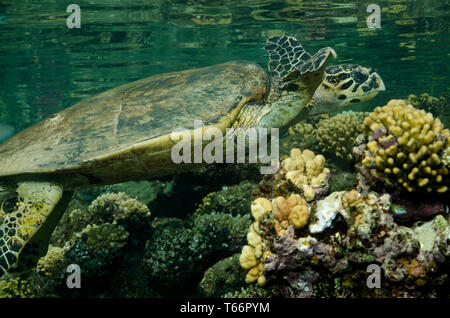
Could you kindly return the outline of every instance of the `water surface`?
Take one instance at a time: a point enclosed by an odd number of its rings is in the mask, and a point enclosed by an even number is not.
[[[376,68],[386,82],[387,90],[368,104],[357,106],[361,110],[370,110],[376,105],[381,105],[391,98],[405,98],[410,94],[429,93],[436,96],[448,91],[449,36],[450,6],[449,1],[438,0],[350,1],[334,1],[204,0],[200,1],[178,0],[126,1],[110,0],[72,1],[80,5],[82,13],[81,29],[68,29],[66,23],[68,2],[57,0],[0,0],[0,123],[12,125],[17,132],[40,120],[85,98],[112,87],[154,74],[204,66],[237,59],[254,61],[265,67],[267,62],[263,47],[267,36],[285,34],[297,37],[308,51],[313,52],[324,46],[332,46],[338,53],[337,63],[356,63]],[[372,3],[378,4],[382,10],[381,29],[368,29],[366,7]]]

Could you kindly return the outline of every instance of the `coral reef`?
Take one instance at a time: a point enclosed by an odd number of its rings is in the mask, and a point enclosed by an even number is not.
[[[307,149],[314,151],[318,150],[317,145],[317,135],[315,127],[311,123],[301,122],[289,128],[288,132],[280,141],[280,156],[289,156],[290,151],[292,148]]]
[[[213,213],[196,216],[184,222],[178,221],[172,221],[167,224],[156,226],[152,239],[147,241],[143,263],[153,285],[157,284],[169,294],[174,289],[179,289],[180,285],[186,286],[194,282],[198,283],[201,279],[204,271],[210,266],[221,259],[239,251],[243,243],[247,231],[251,221],[249,215],[243,216],[234,216],[223,213]]]
[[[359,134],[363,133],[363,122],[368,113],[348,111],[349,112],[344,112],[328,119],[321,120],[317,125],[317,139],[319,146],[319,148],[322,153],[334,155],[340,159],[349,160],[353,160],[352,151],[355,140]]]
[[[450,115],[449,105],[450,103],[450,94],[445,94],[438,98],[431,96],[426,93],[417,96],[412,94],[407,97],[406,103],[411,105],[418,109],[422,109],[433,114],[434,117],[446,116]]]
[[[317,202],[317,207],[313,210],[308,232],[303,231],[299,232],[289,226],[280,238],[273,224],[273,220],[268,212],[258,214],[259,219],[251,231],[258,232],[267,256],[260,260],[264,265],[259,277],[264,277],[266,286],[274,286],[284,297],[319,297],[325,295],[331,297],[354,297],[358,296],[397,297],[443,295],[448,284],[446,269],[450,260],[450,226],[445,218],[440,215],[429,221],[415,224],[411,227],[400,226],[395,223],[391,209],[391,197],[387,194],[368,193],[363,195],[354,190],[346,192],[336,192]],[[374,264],[382,270],[382,289],[370,289],[366,287],[367,265]]]
[[[101,225],[89,225],[79,233],[75,234],[70,243],[70,247],[64,255],[67,264],[82,264],[83,272],[83,277],[90,278],[98,278],[106,275],[113,269],[112,265],[119,257],[123,255],[123,249],[127,244],[129,234],[121,225],[105,223]]]
[[[93,200],[90,206],[84,209],[75,209],[64,214],[59,225],[55,230],[50,242],[57,246],[61,246],[71,238],[75,233],[80,232],[89,225],[117,224],[122,226],[128,231],[136,236],[141,235],[146,236],[149,228],[150,212],[147,206],[143,204],[139,201],[131,198],[124,193],[107,193],[100,196]]]
[[[304,150],[303,152],[297,148],[293,148],[290,153],[290,157],[284,159],[281,163],[281,168],[278,175],[283,179],[291,181],[295,186],[303,190],[306,200],[311,201],[315,199],[316,195],[321,195],[329,190],[329,186],[328,181],[330,177],[330,170],[325,167],[325,158],[321,155],[315,155],[311,150]]]
[[[364,136],[358,137],[354,153],[358,163],[357,167],[360,174],[359,178],[363,179],[361,187],[365,184],[374,185],[379,185],[410,192],[421,191],[442,193],[447,192],[449,185],[448,166],[445,162],[450,145],[449,130],[444,127],[438,118],[434,118],[432,114],[415,108],[401,100],[392,100],[385,106],[376,108],[364,121]]]
[[[195,212],[195,215],[204,214],[225,212],[225,213],[233,215],[245,215],[250,213],[250,204],[253,198],[252,194],[254,189],[257,187],[257,183],[246,181],[239,183],[241,184],[230,186],[225,186],[219,191],[210,193],[204,197]]]
[[[19,279],[18,277],[2,277],[0,280],[0,298],[25,298],[32,297],[33,295],[31,288],[28,281]]]
[[[109,285],[113,278],[119,276],[126,267],[128,272],[131,267],[127,262],[133,262],[133,255],[140,250],[144,243],[146,238],[150,237],[150,212],[146,206],[122,193],[113,194],[107,193],[94,200],[86,210],[76,209],[64,215],[51,238],[51,243],[46,255],[40,258],[34,270],[26,276],[17,275],[14,279],[19,279],[27,282],[30,287],[29,297],[63,297],[92,296],[97,297],[113,291],[113,287]],[[78,264],[82,268],[83,288],[79,290],[71,290],[67,288],[65,280],[67,276],[66,268],[70,264]]]
[[[264,286],[266,282],[265,276],[263,275],[264,263],[267,258],[271,255],[267,248],[266,244],[261,237],[264,233],[260,227],[260,222],[267,222],[267,218],[271,220],[274,228],[278,236],[283,236],[290,225],[295,229],[301,229],[307,224],[309,217],[309,209],[305,200],[298,194],[291,194],[287,199],[281,196],[276,197],[272,202],[264,198],[258,198],[253,201],[251,208],[252,214],[255,220],[250,227],[247,237],[248,245],[243,246],[240,258],[240,263],[243,268],[247,270],[246,283],[257,281],[259,286]]]
[[[227,293],[229,293],[244,287],[245,271],[240,265],[239,260],[240,254],[238,253],[225,259],[221,260],[205,271],[203,278],[199,285],[202,295],[208,297],[219,297]]]

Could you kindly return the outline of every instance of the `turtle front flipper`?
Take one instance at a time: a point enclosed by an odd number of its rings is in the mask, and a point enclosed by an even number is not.
[[[330,57],[336,58],[336,52],[330,47],[321,48],[318,52],[312,55],[306,52],[297,40],[291,37],[283,36],[271,37],[267,42],[266,49],[270,56],[269,65],[269,71],[273,78],[273,92],[269,96],[267,105],[262,109],[257,111],[261,114],[257,122],[256,127],[272,128],[278,128],[282,131],[309,115],[310,109],[306,106],[311,100],[317,88],[322,81],[327,63]],[[244,118],[246,114],[251,112],[251,110],[244,109],[238,119],[239,124],[249,121]],[[249,108],[253,105],[245,105]]]
[[[63,193],[63,189],[61,185],[53,182],[46,182],[27,181],[18,183],[17,192],[17,201],[14,207],[5,212],[4,202],[1,202],[0,215],[0,277],[5,272],[12,270],[25,270],[32,267],[37,261],[42,256],[46,253],[51,233],[61,217],[66,207],[72,196],[72,192]]]

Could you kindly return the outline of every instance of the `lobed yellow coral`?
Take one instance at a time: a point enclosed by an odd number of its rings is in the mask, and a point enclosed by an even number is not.
[[[368,168],[372,176],[385,182],[386,185],[406,190],[410,192],[420,190],[442,193],[448,191],[448,149],[450,145],[449,130],[445,129],[441,121],[430,113],[417,109],[401,100],[392,100],[385,106],[376,108],[364,121],[364,129],[369,138],[362,164]]]
[[[283,236],[287,227],[290,225],[297,229],[303,228],[308,221],[310,214],[308,207],[305,200],[298,194],[291,194],[287,199],[281,196],[280,196],[272,200],[272,206],[273,208],[272,213],[274,217],[274,226],[276,231],[279,236]]]
[[[315,188],[323,188],[327,186],[330,175],[330,170],[325,167],[325,158],[321,155],[315,155],[311,150],[304,150],[303,152],[297,148],[293,148],[290,152],[290,156],[281,162],[281,168],[279,173],[281,177],[290,181],[299,188],[303,189],[305,197],[309,202],[315,199]]]
[[[350,112],[344,112],[328,119],[321,120],[317,126],[317,140],[320,148],[323,153],[335,154],[338,158],[352,160],[352,151],[356,137],[363,132],[363,122],[368,113],[348,111]]]
[[[260,286],[264,286],[266,282],[266,278],[263,274],[264,268],[264,260],[271,254],[268,250],[259,233],[259,222],[255,221],[250,227],[249,231],[247,235],[247,239],[248,245],[245,245],[243,248],[239,259],[241,267],[248,270],[246,277],[246,283],[252,283],[256,281]]]
[[[261,287],[265,285],[266,279],[263,273],[264,269],[264,260],[271,254],[261,236],[260,224],[266,218],[270,218],[274,225],[277,235],[282,236],[284,235],[288,226],[290,225],[297,229],[303,228],[307,224],[310,214],[306,201],[298,194],[291,194],[287,199],[280,196],[270,201],[264,198],[258,198],[254,200],[251,206],[251,211],[255,220],[250,227],[247,237],[248,244],[243,247],[240,257],[240,261],[241,267],[248,270],[246,277],[246,282],[249,283],[257,282]]]

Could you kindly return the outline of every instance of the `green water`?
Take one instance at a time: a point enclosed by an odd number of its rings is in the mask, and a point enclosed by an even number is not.
[[[411,94],[428,93],[437,97],[448,91],[449,67],[449,1],[438,0],[350,1],[335,1],[205,0],[199,1],[179,0],[125,1],[111,0],[71,1],[81,6],[81,29],[68,29],[66,25],[66,7],[70,2],[57,0],[29,1],[0,0],[0,123],[12,125],[19,131],[40,120],[85,98],[112,87],[154,74],[204,66],[237,59],[252,60],[266,67],[266,55],[263,49],[266,38],[280,33],[297,37],[308,51],[313,52],[324,46],[332,46],[338,53],[337,63],[355,63],[376,68],[384,80],[387,90],[366,105],[360,105],[357,109],[371,110],[375,105],[382,105],[391,98],[404,98]],[[381,7],[381,29],[368,29],[366,8],[373,2]]]

